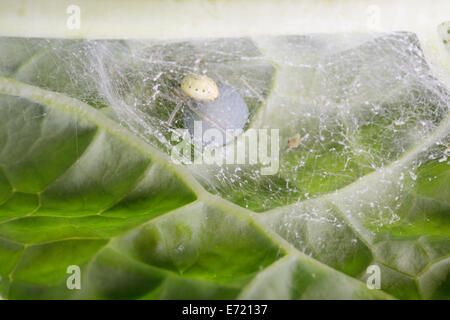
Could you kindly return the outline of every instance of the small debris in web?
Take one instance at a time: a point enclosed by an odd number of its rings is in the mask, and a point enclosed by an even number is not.
[[[290,149],[292,149],[297,148],[301,143],[301,141],[300,134],[298,133],[293,136],[289,138],[288,139],[288,145]]]

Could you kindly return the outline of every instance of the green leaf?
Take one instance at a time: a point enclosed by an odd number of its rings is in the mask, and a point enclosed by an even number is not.
[[[82,298],[97,299],[413,299],[450,298],[450,202],[448,148],[450,129],[448,110],[448,91],[429,69],[416,37],[408,32],[385,35],[296,36],[180,41],[101,41],[97,42],[0,38],[0,238],[0,295],[8,299]],[[144,102],[150,91],[140,80],[173,70],[175,78],[190,70],[200,56],[214,77],[237,88],[251,108],[252,118],[248,128],[279,128],[281,133],[280,170],[275,176],[261,176],[257,166],[242,166],[237,174],[236,166],[210,167],[183,167],[172,164],[167,154],[168,149],[131,122],[122,127],[124,115],[117,114],[117,105],[133,97]],[[156,111],[149,116],[164,121],[174,106],[170,99],[151,100]],[[66,285],[68,265],[81,266],[81,290],[69,290]],[[381,290],[370,290],[366,285],[368,267],[375,264],[381,269]],[[285,140],[300,131],[303,141],[299,148],[289,149]],[[98,80],[89,66],[116,67]],[[148,64],[148,57],[160,56],[164,63]],[[170,82],[161,81],[162,90],[170,90]],[[243,76],[254,92],[238,79]],[[91,57],[102,57],[98,64]]]
[[[105,116],[77,100],[3,77],[0,81],[2,119],[7,117],[15,125],[2,130],[2,152],[1,163],[5,177],[2,181],[10,191],[0,210],[2,218],[0,225],[1,242],[0,251],[2,262],[2,295],[9,299],[30,298],[236,298],[255,276],[286,254],[296,255],[300,265],[312,264],[315,270],[327,276],[327,283],[341,277],[352,289],[365,291],[368,297],[387,297],[386,295],[370,292],[359,282],[331,269],[291,248],[282,240],[257,222],[252,213],[206,193],[184,169],[171,166],[163,155]],[[68,290],[66,286],[68,265],[79,265],[83,271],[82,291],[78,292]],[[34,152],[42,139],[52,150],[53,157],[43,157],[36,164]],[[21,141],[21,149],[12,158],[13,142]]]

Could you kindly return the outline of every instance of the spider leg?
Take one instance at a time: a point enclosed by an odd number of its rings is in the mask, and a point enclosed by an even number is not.
[[[172,89],[172,93],[175,95],[176,101],[176,105],[174,109],[171,113],[167,121],[167,125],[171,126],[174,119],[176,115],[181,108],[183,104],[183,99],[182,99],[178,90]]]
[[[261,103],[265,105],[266,103],[266,102],[263,96],[247,82],[243,76],[239,76],[239,78],[243,83],[258,99]]]
[[[262,105],[262,117],[261,119],[264,124],[266,117],[266,101],[262,95],[247,82],[243,76],[239,76],[239,78],[243,83],[257,98]]]
[[[175,108],[170,115],[167,121],[167,125],[171,126],[174,119],[176,115],[182,106],[182,103],[179,101],[178,101]]]

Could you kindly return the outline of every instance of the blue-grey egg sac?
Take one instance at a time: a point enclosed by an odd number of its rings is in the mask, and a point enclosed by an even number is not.
[[[243,129],[248,120],[249,112],[247,105],[238,92],[233,87],[225,85],[219,85],[219,97],[212,101],[199,101],[191,100],[192,106],[202,113],[207,118],[213,121],[218,125],[225,130],[238,129]],[[202,133],[204,134],[206,130],[213,128],[218,129],[215,125],[209,121],[203,119],[188,107],[184,108],[184,125],[188,130],[196,145],[201,143],[195,140],[194,135],[194,121],[201,121]],[[226,144],[232,141],[236,135],[232,136],[224,134],[220,129],[223,139],[223,144]],[[201,144],[204,146],[210,143],[203,140]]]

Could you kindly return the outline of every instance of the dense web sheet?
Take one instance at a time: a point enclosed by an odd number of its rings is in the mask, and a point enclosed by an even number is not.
[[[23,80],[74,96],[98,108],[152,144],[169,154],[176,141],[171,141],[173,130],[184,127],[183,118],[186,107],[182,102],[180,110],[173,114],[180,103],[177,89],[182,78],[189,73],[206,74],[217,82],[235,88],[248,105],[251,114],[245,128],[272,128],[280,130],[280,169],[275,175],[263,176],[259,165],[206,165],[190,166],[195,176],[210,190],[242,206],[258,211],[262,211],[334,192],[368,174],[393,162],[436,128],[448,111],[449,92],[432,76],[415,35],[408,33],[315,35],[181,41],[135,41],[21,40],[11,39],[10,48],[3,46],[2,59],[24,59],[6,54],[16,46],[26,44],[24,53],[30,60],[14,69],[2,71]],[[447,162],[448,141],[437,141],[439,148],[428,157]],[[287,140],[296,135],[300,136],[300,143],[294,148],[289,147]],[[409,175],[414,178],[414,167]],[[5,65],[15,65],[9,61]]]
[[[406,32],[386,35],[346,35],[338,36],[318,35],[255,39],[260,50],[276,67],[276,80],[263,108],[259,109],[252,126],[260,128],[279,128],[281,133],[279,174],[270,177],[262,176],[257,168],[229,166],[215,170],[207,167],[197,168],[210,183],[212,174],[218,182],[212,187],[219,189],[224,196],[256,210],[263,210],[280,205],[313,198],[321,194],[333,193],[369,173],[390,164],[412,148],[438,126],[448,111],[448,92],[431,74],[415,36]],[[447,141],[439,141],[440,148],[428,157],[447,162]],[[301,143],[297,148],[290,148],[287,141],[298,133]],[[415,168],[410,168],[413,178]]]

